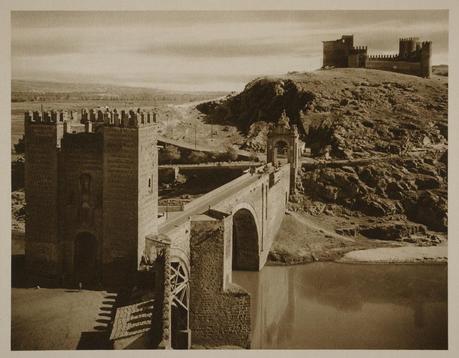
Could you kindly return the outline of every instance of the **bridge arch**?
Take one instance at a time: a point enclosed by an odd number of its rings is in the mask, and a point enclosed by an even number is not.
[[[245,270],[258,271],[260,263],[260,231],[255,210],[250,204],[242,203],[237,206],[233,209],[232,246],[232,270]]]
[[[280,139],[275,140],[273,144],[273,161],[274,163],[281,162],[281,164],[283,164],[291,162],[290,147],[288,141],[282,138],[278,138]]]

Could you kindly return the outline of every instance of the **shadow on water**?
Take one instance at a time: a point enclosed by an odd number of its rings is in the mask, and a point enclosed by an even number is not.
[[[331,263],[316,263],[307,265],[288,267],[266,267],[260,272],[233,272],[233,280],[248,291],[252,298],[252,348],[379,349],[447,349],[447,265],[351,265]]]

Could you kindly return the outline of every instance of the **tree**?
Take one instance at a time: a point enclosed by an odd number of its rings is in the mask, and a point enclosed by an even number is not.
[[[169,164],[175,163],[181,159],[181,155],[180,151],[177,147],[172,145],[166,144],[164,148],[161,152],[161,158],[164,163],[171,163]]]
[[[222,153],[221,154],[219,157],[220,161],[235,161],[237,160],[239,156],[235,148],[234,148],[230,146],[226,150],[226,152]]]
[[[188,161],[191,163],[195,164],[204,163],[208,161],[208,156],[203,152],[196,151],[192,151],[188,156]]]

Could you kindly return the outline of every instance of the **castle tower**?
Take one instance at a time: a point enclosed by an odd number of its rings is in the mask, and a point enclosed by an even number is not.
[[[418,41],[419,43],[419,38],[417,37],[412,37],[408,38],[403,38],[399,39],[399,55],[400,59],[409,59],[412,55],[412,54],[416,52],[416,48]]]
[[[27,206],[27,219],[25,224],[26,236],[25,246],[26,268],[29,277],[33,279],[33,275],[40,272],[46,283],[52,282],[59,278],[61,270],[61,242],[59,232],[59,210],[58,203],[59,191],[58,170],[60,146],[64,128],[62,118],[55,112],[25,112],[25,191]]]
[[[421,52],[420,58],[420,62],[421,66],[420,75],[421,77],[430,78],[431,74],[431,64],[432,46],[432,42],[430,41],[425,41],[427,42],[423,42],[421,47],[420,54]]]
[[[115,119],[114,123],[119,121],[120,125],[106,125],[103,129],[104,142],[103,147],[104,154],[103,165],[103,235],[102,261],[104,281],[122,281],[136,270],[144,250],[146,234],[157,234],[158,171],[155,129],[152,116],[148,113],[130,111],[126,113],[122,110],[120,119]]]
[[[290,173],[290,192],[295,194],[296,188],[296,179],[299,166],[299,135],[296,126],[290,126],[288,118],[284,110],[281,117],[275,127],[269,131],[267,139],[267,162],[276,165],[280,162],[280,155],[285,154],[286,159],[291,168]]]
[[[153,113],[145,113],[140,111],[120,112],[107,110],[103,111],[83,111],[80,122],[73,113],[69,116],[57,112],[25,114],[26,166],[25,188],[27,204],[26,235],[26,265],[34,284],[53,283],[76,284],[80,282],[86,287],[103,283],[114,284],[131,282],[144,249],[146,235],[157,233],[158,168],[154,118]]]
[[[353,47],[353,35],[342,35],[341,39],[330,41],[323,41],[323,67],[329,66],[340,67],[348,67],[348,56],[350,52]]]

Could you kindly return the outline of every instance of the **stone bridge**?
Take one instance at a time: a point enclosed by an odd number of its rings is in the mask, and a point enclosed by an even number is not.
[[[168,293],[165,287],[165,305],[170,302],[170,307],[163,307],[168,319],[163,322],[166,335],[163,339],[165,346],[188,347],[192,344],[217,346],[228,345],[250,347],[250,297],[245,291],[232,283],[231,274],[232,270],[259,270],[264,266],[272,243],[280,227],[288,200],[290,189],[290,164],[277,168],[269,165],[253,173],[247,173],[188,204],[184,211],[173,213],[159,228],[159,234],[148,236],[146,240],[146,251],[152,262],[160,250],[166,250],[170,261],[170,268],[164,266],[166,276],[177,278],[177,271],[183,270],[179,285],[174,280]],[[182,322],[183,327],[172,327],[175,321]],[[180,283],[184,291],[180,290]]]
[[[189,348],[191,344],[216,347],[221,346],[231,346],[250,347],[251,328],[250,313],[251,299],[248,293],[232,282],[232,270],[260,270],[265,264],[273,241],[280,227],[288,201],[289,195],[294,190],[296,171],[299,164],[298,133],[290,128],[275,127],[268,139],[268,163],[239,177],[187,204],[182,211],[170,213],[167,220],[159,225],[158,235],[150,235],[146,237],[144,262],[148,263],[149,270],[157,272],[160,281],[164,282],[161,293],[162,298],[161,335],[159,346],[165,348]],[[283,165],[278,160],[276,147],[282,141],[287,151]]]
[[[250,347],[250,295],[232,283],[232,270],[260,270],[266,262],[271,245],[280,227],[290,193],[294,192],[299,160],[298,134],[295,127],[291,128],[284,113],[277,126],[270,130],[267,140],[267,164],[248,164],[249,172],[186,204],[179,210],[161,218],[158,214],[158,159],[155,114],[139,110],[107,110],[82,109],[81,113],[56,111],[25,113],[25,187],[28,215],[26,222],[25,263],[28,278],[33,285],[83,285],[88,288],[107,286],[130,292],[117,312],[111,338],[118,348],[131,346],[137,331],[148,332],[148,343],[143,347],[189,348],[193,345]]]

